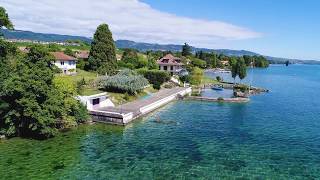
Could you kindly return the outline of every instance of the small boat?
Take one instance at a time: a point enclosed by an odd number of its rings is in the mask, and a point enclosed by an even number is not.
[[[219,84],[217,84],[212,87],[213,90],[222,91],[223,89],[223,85]]]

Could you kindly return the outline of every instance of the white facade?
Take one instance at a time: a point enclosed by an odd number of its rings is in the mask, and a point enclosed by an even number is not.
[[[169,73],[173,75],[173,74],[177,74],[183,69],[182,65],[176,65],[164,64],[160,64],[159,67],[160,70],[168,71]]]
[[[107,93],[99,93],[101,94],[97,94],[89,96],[78,96],[78,99],[86,106],[89,111],[97,108],[106,107],[113,107],[115,106],[112,101],[111,101],[107,95]]]
[[[60,69],[61,69],[63,74],[75,74],[76,72],[76,61],[74,60],[66,60],[68,61],[60,60],[56,60],[54,64]]]

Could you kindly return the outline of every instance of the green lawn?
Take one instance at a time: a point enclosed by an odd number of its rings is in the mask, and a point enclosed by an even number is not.
[[[201,82],[202,86],[204,84],[214,84],[219,82],[217,80],[210,77],[204,75],[202,78]]]
[[[85,71],[83,70],[77,69],[77,74],[75,75],[70,75],[58,74],[57,73],[56,78],[60,78],[65,80],[66,81],[74,82],[75,83],[83,79],[85,79],[86,82],[95,81],[97,78],[98,77],[97,73]]]

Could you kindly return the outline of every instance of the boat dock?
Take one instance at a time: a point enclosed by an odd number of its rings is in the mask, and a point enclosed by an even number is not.
[[[191,94],[191,87],[178,87],[170,89],[163,89],[146,99],[142,99],[131,102],[115,107],[100,107],[90,110],[89,112],[92,117],[92,121],[101,122],[120,125],[125,125],[137,118],[147,114],[152,111],[180,97],[186,96]]]

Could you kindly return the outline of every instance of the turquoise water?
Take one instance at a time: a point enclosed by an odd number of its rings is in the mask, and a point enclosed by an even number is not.
[[[62,134],[55,138],[44,141],[28,140],[17,138],[6,141],[0,143],[0,179],[320,179],[320,99],[318,94],[320,87],[320,66],[295,65],[287,67],[281,66],[273,66],[267,69],[258,69],[250,70],[249,78],[253,85],[269,88],[270,93],[254,96],[248,104],[237,104],[211,103],[192,101],[177,101],[166,106],[142,119],[135,122],[124,128],[115,126],[97,124],[92,126],[86,125]]]
[[[201,93],[201,96],[206,97],[212,97],[217,98],[221,97],[224,98],[229,98],[234,97],[233,92],[233,90],[231,89],[216,90],[210,89],[203,89]]]

